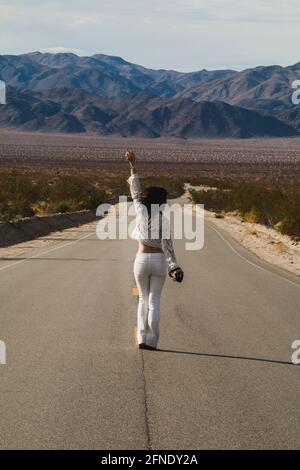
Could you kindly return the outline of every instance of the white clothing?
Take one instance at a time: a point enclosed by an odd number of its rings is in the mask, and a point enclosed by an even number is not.
[[[130,186],[130,190],[137,216],[136,219],[136,226],[134,232],[134,238],[141,241],[145,245],[158,248],[162,248],[165,254],[165,259],[168,266],[168,270],[169,272],[179,267],[175,255],[169,224],[166,218],[162,214],[158,207],[154,206],[151,212],[151,217],[148,217],[147,209],[142,203],[142,191],[140,185],[139,179],[137,174],[132,174],[127,181]]]
[[[139,301],[137,317],[137,339],[139,344],[143,343],[156,348],[158,342],[159,336],[160,306],[160,299],[167,272],[165,257],[164,253],[145,253],[137,252],[134,263],[134,274],[139,293]]]

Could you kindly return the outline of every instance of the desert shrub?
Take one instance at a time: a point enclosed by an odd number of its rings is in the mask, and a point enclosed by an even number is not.
[[[33,216],[41,212],[43,215],[88,209],[94,209],[105,200],[106,195],[106,191],[87,179],[80,176],[68,175],[59,175],[55,178],[46,178],[42,175],[38,175],[36,178],[16,171],[0,175],[0,220],[5,221],[13,221],[21,218]]]
[[[209,210],[215,210],[222,211],[220,210],[228,211],[232,209],[231,200],[230,194],[228,190],[218,189],[201,190],[197,191],[198,190],[191,189],[189,191],[193,202],[200,204],[204,204],[205,208]]]
[[[105,191],[94,186],[95,185],[85,179],[74,176],[67,175],[57,179],[48,189],[47,199],[52,203],[52,207],[56,209],[57,212],[66,212],[72,210],[78,210],[91,209],[95,208],[105,200]]]
[[[209,210],[223,211],[227,212],[237,210],[244,221],[252,223],[260,223],[270,227],[274,227],[282,233],[298,239],[300,236],[300,191],[296,189],[283,191],[285,190],[275,187],[268,188],[259,186],[254,184],[242,184],[228,189],[213,189],[205,191],[190,190],[190,194],[194,203],[202,203]]]
[[[219,189],[226,189],[230,188],[234,186],[234,183],[228,178],[214,178],[209,176],[193,175],[190,174],[185,176],[184,181],[194,186],[206,185],[205,186],[215,187]]]
[[[5,177],[1,175],[0,183],[1,187],[0,204],[0,220],[13,220],[19,218],[30,217],[35,214],[31,206],[38,200],[39,192],[37,187],[23,175],[15,171],[14,171]]]
[[[66,201],[59,201],[56,203],[51,203],[48,205],[49,211],[49,212],[58,213],[64,213],[71,212],[72,210],[72,205],[70,202]]]
[[[280,220],[277,228],[281,233],[286,234],[295,238],[300,239],[300,191],[290,191],[286,193],[286,210],[284,216]]]

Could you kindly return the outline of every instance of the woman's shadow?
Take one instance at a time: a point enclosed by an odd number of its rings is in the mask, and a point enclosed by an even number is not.
[[[259,358],[242,356],[225,355],[219,354],[205,353],[197,352],[183,351],[179,350],[163,349],[157,348],[156,350],[157,352],[172,353],[177,354],[192,355],[206,357],[222,358],[229,359],[233,359],[249,361],[253,361],[269,363],[288,365],[296,365],[291,362],[278,360],[276,360],[263,358]]]

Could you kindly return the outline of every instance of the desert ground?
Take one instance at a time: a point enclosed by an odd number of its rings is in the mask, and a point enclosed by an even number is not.
[[[193,176],[216,178],[242,179],[244,181],[266,181],[279,182],[283,184],[298,184],[300,177],[300,138],[218,139],[209,139],[187,140],[175,138],[165,138],[153,139],[106,137],[84,134],[54,134],[35,132],[24,132],[8,129],[0,129],[0,167],[20,167],[30,169],[41,167],[53,169],[67,168],[83,172],[97,169],[121,173],[127,170],[126,163],[122,161],[124,150],[129,147],[135,150],[139,160],[141,171],[152,174],[159,172]]]

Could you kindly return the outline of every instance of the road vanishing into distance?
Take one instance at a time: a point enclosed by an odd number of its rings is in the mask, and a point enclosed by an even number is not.
[[[184,241],[175,240],[176,255],[186,274],[182,286],[167,279],[162,299],[160,349],[154,352],[138,350],[134,344],[134,329],[136,322],[137,297],[131,295],[134,284],[132,266],[137,246],[133,240],[98,240],[93,223],[74,235],[72,239],[41,250],[33,248],[29,256],[0,259],[0,339],[5,341],[7,350],[6,365],[0,365],[0,449],[239,449],[300,448],[300,366],[291,364],[292,342],[300,337],[300,280],[256,258],[206,221],[204,248],[200,251],[184,251]]]

